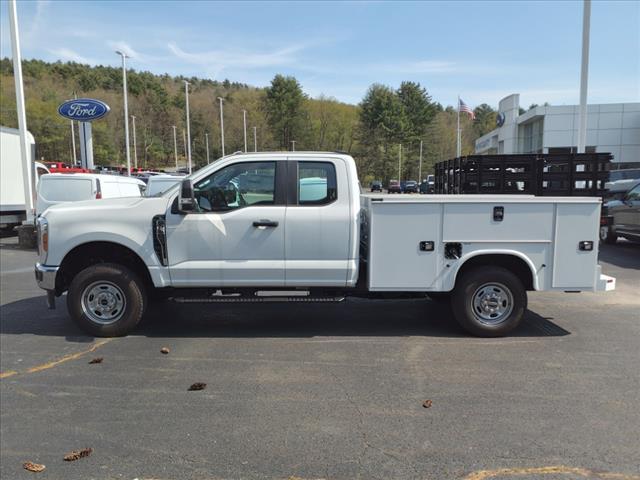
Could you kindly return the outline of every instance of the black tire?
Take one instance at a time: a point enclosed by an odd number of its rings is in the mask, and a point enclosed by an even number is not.
[[[503,336],[520,325],[527,307],[527,296],[526,291],[520,279],[510,271],[502,267],[480,266],[466,272],[457,281],[451,299],[451,304],[454,316],[458,322],[467,332],[480,337],[496,337]],[[482,309],[482,299],[488,299],[489,307],[497,307],[497,312],[502,311],[502,315]],[[486,318],[494,314],[495,318]]]
[[[91,335],[101,337],[111,337],[124,336],[133,330],[139,323],[146,307],[146,296],[143,284],[139,278],[132,271],[121,265],[105,263],[91,266],[78,273],[73,280],[68,290],[67,299],[67,305],[70,316],[79,327]],[[113,315],[113,320],[105,318],[102,323],[93,319],[98,317],[100,304],[92,313],[88,312],[91,302],[99,303],[98,296],[104,292],[106,298],[102,300],[108,303],[112,301],[116,305],[106,315]],[[116,308],[122,304],[122,309]],[[97,291],[97,295],[90,294]],[[85,294],[87,299],[82,300]]]
[[[618,241],[618,237],[613,230],[612,226],[608,226],[605,231],[605,227],[600,227],[599,233],[600,241],[609,244],[614,244]]]

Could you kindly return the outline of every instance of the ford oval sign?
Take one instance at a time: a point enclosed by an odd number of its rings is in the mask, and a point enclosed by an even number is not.
[[[66,101],[58,107],[58,113],[65,118],[82,122],[90,122],[102,118],[110,111],[110,107],[105,103],[96,99],[83,98]]]

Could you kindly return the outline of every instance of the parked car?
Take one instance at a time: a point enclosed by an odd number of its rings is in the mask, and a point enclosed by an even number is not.
[[[388,193],[401,193],[402,191],[400,182],[397,180],[390,180],[388,186]]]
[[[371,181],[370,190],[372,192],[383,192],[383,189],[382,182],[377,180],[372,182]]]
[[[156,196],[166,191],[181,182],[183,176],[171,175],[154,175],[147,178],[147,185],[145,193],[146,196]]]
[[[49,207],[62,203],[75,202],[94,199],[103,199],[127,197],[141,197],[146,187],[143,181],[125,176],[111,175],[75,173],[71,174],[43,174],[37,187],[36,216],[40,215]]]
[[[122,198],[83,202],[81,209],[71,205],[56,205],[37,219],[39,255],[34,274],[40,287],[46,290],[49,307],[55,307],[55,297],[65,293],[69,315],[80,327],[96,336],[120,336],[133,330],[144,315],[148,300],[165,296],[175,303],[252,302],[274,301],[291,302],[338,301],[350,296],[369,298],[424,298],[428,295],[449,299],[454,316],[472,335],[501,336],[519,326],[526,312],[527,291],[594,291],[615,289],[615,279],[602,274],[598,262],[597,229],[601,204],[600,198],[506,196],[502,195],[403,197],[360,193],[355,160],[344,153],[299,152],[293,158],[284,153],[231,154],[181,180],[180,186],[154,198]]]
[[[616,243],[619,237],[622,237],[632,241],[640,241],[640,183],[636,183],[622,198],[610,200],[604,205],[600,230],[600,241],[611,244]]]
[[[414,180],[409,180],[402,183],[402,193],[418,193],[418,182]]]
[[[426,179],[425,179],[420,183],[419,190],[421,194],[431,194],[435,193],[435,175],[428,175]]]

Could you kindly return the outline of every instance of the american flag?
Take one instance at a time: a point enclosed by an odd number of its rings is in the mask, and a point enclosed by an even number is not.
[[[459,112],[464,112],[470,115],[471,120],[475,120],[475,115],[472,109],[467,105],[459,98]]]

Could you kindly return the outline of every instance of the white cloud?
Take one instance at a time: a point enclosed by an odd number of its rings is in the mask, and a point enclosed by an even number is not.
[[[71,61],[84,64],[94,64],[95,62],[85,57],[70,49],[62,47],[64,48],[50,49],[49,52],[57,57],[61,60],[67,61]]]
[[[119,51],[132,58],[139,59],[143,56],[132,48],[130,45],[123,41],[108,41],[107,44],[109,47],[116,51]]]
[[[186,62],[203,66],[218,71],[224,68],[233,67],[251,69],[290,65],[296,62],[296,54],[306,47],[301,45],[283,48],[272,52],[262,53],[257,53],[242,51],[233,51],[226,49],[214,50],[203,52],[188,52],[180,48],[174,43],[168,43],[167,47],[176,57]]]

